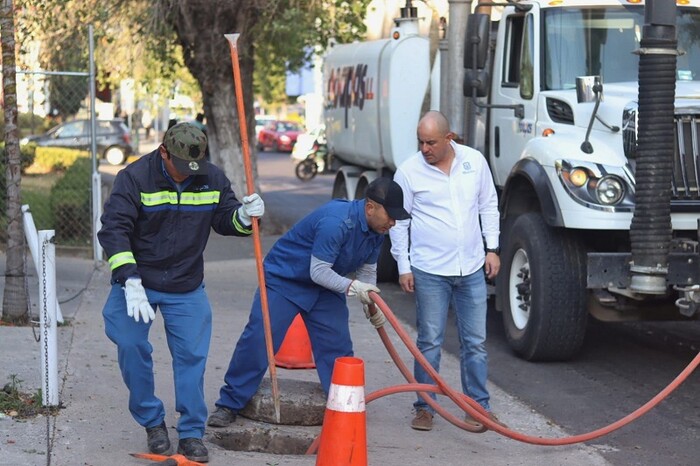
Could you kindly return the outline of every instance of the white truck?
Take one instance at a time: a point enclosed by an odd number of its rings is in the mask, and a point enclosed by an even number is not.
[[[496,307],[502,314],[508,342],[519,355],[527,360],[566,360],[581,348],[589,315],[604,321],[652,319],[698,319],[700,307],[700,190],[700,3],[696,0],[657,0],[644,3],[637,0],[529,0],[505,3],[486,14],[471,14],[465,35],[465,92],[472,111],[468,119],[467,142],[487,156],[500,197],[502,268],[495,285]],[[334,186],[333,197],[362,198],[366,184],[375,176],[391,174],[403,159],[416,151],[415,128],[420,114],[429,108],[439,109],[435,86],[436,72],[432,73],[427,39],[402,30],[404,20],[392,39],[340,46],[329,53],[324,71],[326,89],[325,116],[329,149],[340,164]]]

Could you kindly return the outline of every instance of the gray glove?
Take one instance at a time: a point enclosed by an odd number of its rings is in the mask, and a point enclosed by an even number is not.
[[[368,293],[372,291],[379,293],[380,289],[374,285],[357,280],[353,280],[348,288],[347,295],[350,296],[357,296],[360,301],[364,304],[368,305],[373,303]]]
[[[370,313],[370,306],[372,305],[363,304],[363,309],[366,317],[375,328],[378,329],[386,324],[387,320],[380,308],[375,305],[374,307],[376,311],[373,316]]]
[[[127,313],[129,317],[133,317],[136,322],[139,322],[140,317],[146,324],[155,319],[155,313],[153,308],[150,304],[140,278],[128,278],[125,283],[124,289],[127,307]]]
[[[256,193],[242,197],[242,204],[238,210],[240,219],[247,225],[252,225],[252,221],[251,217],[263,217],[265,208],[264,202],[260,196]]]

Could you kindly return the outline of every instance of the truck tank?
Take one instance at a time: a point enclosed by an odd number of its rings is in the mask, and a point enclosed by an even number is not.
[[[345,163],[369,169],[388,169],[393,172],[401,162],[417,150],[415,132],[430,79],[429,39],[419,36],[415,18],[400,18],[389,39],[339,45],[334,46],[325,57],[323,69],[324,99],[324,117],[329,151],[335,157]]]

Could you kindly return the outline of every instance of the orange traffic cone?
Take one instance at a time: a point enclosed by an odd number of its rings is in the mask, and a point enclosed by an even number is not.
[[[340,357],[335,361],[327,404],[325,412],[316,464],[318,466],[367,466],[367,445],[364,388],[364,363],[362,359],[351,357]]]
[[[290,369],[310,369],[316,367],[313,358],[309,336],[303,320],[299,313],[293,321],[287,332],[282,344],[275,356],[275,366]]]

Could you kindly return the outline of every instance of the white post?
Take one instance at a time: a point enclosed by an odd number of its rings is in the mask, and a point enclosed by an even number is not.
[[[41,274],[38,251],[39,242],[36,227],[29,206],[25,204],[21,208],[23,215],[23,223],[26,238],[37,274]],[[58,301],[56,299],[56,310],[57,322],[62,324],[64,321]]]
[[[92,173],[92,194],[93,210],[92,208],[93,216],[93,246],[94,262],[102,262],[104,253],[101,245],[98,240],[97,234],[101,228],[101,222],[100,218],[102,213],[102,189],[101,174],[98,170]]]
[[[41,305],[40,310],[40,339],[42,394],[42,401],[44,406],[59,406],[58,393],[57,335],[56,304],[56,284],[54,230],[42,230],[38,232],[39,244],[39,292]]]

